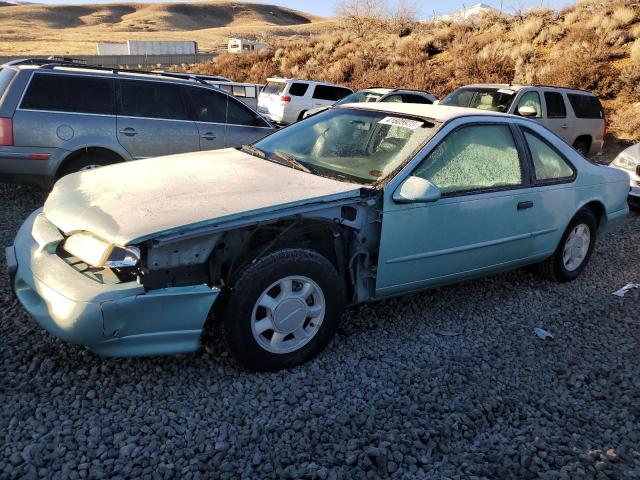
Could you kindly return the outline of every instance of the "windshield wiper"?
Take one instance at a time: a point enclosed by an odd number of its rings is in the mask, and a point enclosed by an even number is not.
[[[303,164],[302,162],[291,155],[284,152],[280,150],[276,150],[273,154],[276,158],[285,162],[285,164],[290,166],[295,169],[303,171],[307,173],[315,173],[315,169],[313,169]]]
[[[263,159],[267,159],[267,157],[266,153],[262,150],[252,145],[246,144],[245,144],[240,147],[240,150],[253,156]]]

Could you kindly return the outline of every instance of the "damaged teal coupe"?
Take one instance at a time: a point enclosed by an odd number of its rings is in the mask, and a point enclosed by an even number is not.
[[[309,118],[240,149],[202,152],[129,162],[66,176],[55,185],[44,206],[27,219],[6,255],[17,298],[36,321],[55,336],[107,356],[159,355],[194,351],[199,347],[203,330],[218,320],[231,353],[245,366],[263,371],[296,366],[320,352],[333,336],[346,306],[452,283],[531,264],[552,281],[573,281],[588,264],[597,236],[627,216],[628,177],[624,172],[591,163],[548,130],[530,119],[452,107],[399,104],[345,105]]]

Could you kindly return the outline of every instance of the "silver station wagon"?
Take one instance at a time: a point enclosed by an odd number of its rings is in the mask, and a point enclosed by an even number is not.
[[[221,322],[228,347],[242,364],[252,369],[273,370],[295,366],[313,357],[332,339],[346,305],[403,294],[532,264],[547,278],[562,282],[575,279],[586,268],[598,235],[622,221],[627,215],[628,176],[623,171],[593,164],[544,127],[526,118],[454,107],[377,103],[346,105],[323,112],[240,148],[187,154],[124,163],[69,175],[58,181],[43,208],[34,212],[20,229],[6,256],[17,298],[38,323],[52,334],[103,355],[118,356],[167,354],[197,350],[208,317]]]
[[[46,60],[27,59],[0,67],[0,180],[22,181],[48,187],[64,175],[78,171],[130,160],[173,154],[238,146],[255,141],[276,130],[268,121],[232,96],[208,84],[198,76],[113,69]]]

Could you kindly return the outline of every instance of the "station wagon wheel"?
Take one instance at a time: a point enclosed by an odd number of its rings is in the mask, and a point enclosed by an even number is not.
[[[597,220],[591,210],[585,208],[580,210],[570,222],[561,239],[554,255],[538,265],[538,272],[544,277],[550,280],[561,282],[571,281],[578,277],[587,265],[590,259],[595,245],[597,228]]]
[[[322,323],[325,312],[325,299],[321,289],[315,281],[303,276],[290,276],[277,281],[268,286],[259,298],[253,309],[252,318],[252,331],[254,338],[265,350],[279,354],[292,352],[299,349],[310,341],[317,333]]]
[[[118,157],[115,153],[111,153],[104,151],[92,151],[88,152],[77,152],[69,157],[60,168],[55,179],[59,179],[69,174],[82,171],[86,171],[121,162],[122,158]]]
[[[224,338],[231,353],[244,366],[259,371],[273,371],[296,366],[312,358],[322,350],[335,334],[345,305],[344,281],[329,260],[313,250],[298,248],[290,248],[276,251],[249,262],[232,277],[227,288],[223,290],[222,309],[218,312],[221,316]]]

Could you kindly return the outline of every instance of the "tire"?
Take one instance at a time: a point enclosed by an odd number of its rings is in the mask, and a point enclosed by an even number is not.
[[[562,283],[575,280],[582,272],[586,267],[589,262],[596,241],[597,227],[597,220],[593,213],[587,209],[581,209],[574,217],[565,231],[555,252],[551,257],[538,265],[538,273],[543,277],[549,280]],[[565,256],[567,246],[569,240],[576,242],[580,241],[584,242],[583,228],[588,229],[588,246],[585,247],[583,242],[581,249],[579,243],[575,243],[577,250],[575,255],[569,254]],[[571,261],[566,261],[568,256]]]
[[[578,151],[582,156],[587,157],[589,153],[589,146],[586,141],[582,140],[578,140],[573,145],[574,149]]]
[[[305,118],[304,117],[304,116],[306,112],[306,110],[305,110],[301,112],[300,113],[297,120],[299,121]]]
[[[230,283],[222,312],[223,335],[230,351],[243,367],[260,371],[274,371],[294,367],[308,361],[322,351],[335,334],[345,306],[344,282],[330,261],[316,252],[308,249],[282,249],[274,252],[244,266]],[[309,295],[305,302],[299,294],[304,290]],[[289,293],[282,289],[288,285]]]
[[[67,161],[60,169],[57,176],[57,180],[65,176],[82,170],[96,168],[117,163],[121,160],[112,155],[100,152],[88,152],[77,156]]]

